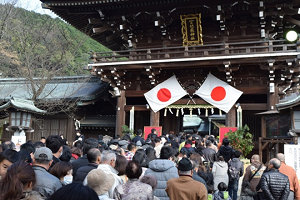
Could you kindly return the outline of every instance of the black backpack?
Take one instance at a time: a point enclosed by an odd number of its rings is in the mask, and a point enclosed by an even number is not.
[[[229,165],[228,170],[228,172],[230,180],[235,180],[239,178],[239,175],[240,171],[235,167],[231,165]]]

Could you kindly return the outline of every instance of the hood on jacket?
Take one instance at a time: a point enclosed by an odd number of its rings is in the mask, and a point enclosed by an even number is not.
[[[222,155],[229,155],[232,151],[232,147],[230,146],[221,146],[221,149],[220,147],[219,151],[221,154]]]
[[[227,167],[228,167],[228,164],[226,162],[222,161],[217,161],[219,162],[213,162],[215,163],[222,168]]]
[[[155,159],[157,160],[152,160],[149,164],[149,168],[153,170],[153,171],[162,172],[167,170],[173,167],[175,167],[175,163],[173,161],[164,159]]]
[[[231,162],[239,162],[241,160],[238,158],[232,158]]]

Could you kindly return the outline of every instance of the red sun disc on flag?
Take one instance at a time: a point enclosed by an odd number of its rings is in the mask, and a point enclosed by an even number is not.
[[[166,102],[170,100],[171,98],[171,92],[166,88],[162,88],[157,92],[157,96],[158,100],[160,100],[162,102]]]
[[[214,88],[211,93],[211,98],[215,101],[221,101],[225,98],[226,94],[226,90],[222,87],[220,86],[218,86]]]

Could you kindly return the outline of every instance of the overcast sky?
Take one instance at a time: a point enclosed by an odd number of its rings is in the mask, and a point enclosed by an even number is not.
[[[27,10],[34,11],[41,14],[46,14],[52,16],[53,18],[57,17],[53,12],[47,9],[43,9],[41,5],[41,1],[39,0],[18,0],[17,6],[20,7],[21,7]]]

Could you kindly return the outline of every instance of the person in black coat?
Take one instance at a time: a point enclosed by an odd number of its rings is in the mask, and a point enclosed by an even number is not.
[[[83,183],[84,180],[88,173],[92,170],[97,168],[101,161],[101,154],[100,150],[96,148],[93,148],[89,150],[87,154],[87,158],[89,162],[90,163],[86,166],[83,166],[78,169],[74,175],[73,180],[74,183]]]
[[[234,157],[234,152],[235,152],[233,148],[230,146],[229,145],[230,142],[228,138],[224,138],[222,144],[222,145],[218,151],[217,156],[217,157],[222,156],[223,156],[224,160],[228,163],[228,161]]]
[[[141,129],[138,129],[137,134],[137,136],[133,138],[131,142],[133,142],[135,145],[139,140],[143,146],[144,144],[145,146],[145,141],[142,137],[142,135],[143,133]]]
[[[92,148],[98,148],[98,140],[93,138],[90,138],[86,139],[83,145],[83,153],[84,155],[76,160],[72,162],[73,168],[73,176],[79,168],[83,166],[87,166],[89,163],[88,159],[87,158],[87,152]]]
[[[261,178],[260,183],[260,185],[264,195],[264,199],[270,200],[273,199],[277,199],[284,200],[288,199],[288,198],[290,191],[290,185],[289,180],[287,176],[279,172],[279,170],[281,163],[277,158],[274,158],[269,161],[268,167],[269,171],[264,173]]]

